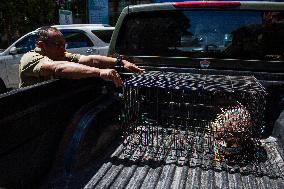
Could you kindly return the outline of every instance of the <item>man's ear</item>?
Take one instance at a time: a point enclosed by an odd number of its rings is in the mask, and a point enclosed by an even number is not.
[[[38,41],[37,43],[37,47],[41,48],[42,50],[45,46],[45,43],[42,41]]]

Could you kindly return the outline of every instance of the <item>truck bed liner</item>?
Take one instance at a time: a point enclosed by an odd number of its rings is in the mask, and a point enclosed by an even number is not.
[[[192,167],[173,164],[146,164],[142,165],[127,161],[123,161],[123,145],[120,145],[111,156],[101,161],[104,162],[85,187],[86,188],[271,188],[284,188],[283,171],[284,173],[283,148],[278,143],[276,139],[272,137],[262,140],[262,145],[267,151],[269,157],[268,158],[264,165],[271,165],[266,167],[267,170],[272,172],[278,169],[276,173],[279,177],[262,176],[258,176],[251,174],[247,175],[240,173],[242,172],[232,174],[226,171],[205,170],[200,167]]]

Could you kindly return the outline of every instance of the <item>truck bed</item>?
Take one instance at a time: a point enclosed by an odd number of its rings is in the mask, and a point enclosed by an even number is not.
[[[284,157],[283,142],[280,137],[283,136],[283,119],[279,119],[275,125],[273,135],[269,134],[261,139],[261,148],[265,150],[267,156],[263,161],[255,162],[250,165],[242,166],[237,166],[233,170],[231,166],[221,164],[217,161],[210,161],[195,159],[196,161],[190,163],[186,158],[181,161],[174,160],[169,157],[161,161],[150,159],[146,153],[138,155],[139,149],[126,152],[121,132],[117,134],[115,139],[113,140],[100,151],[93,154],[92,150],[84,147],[84,142],[81,140],[81,154],[86,154],[81,157],[81,159],[88,162],[79,166],[75,163],[80,163],[80,158],[70,166],[76,167],[66,174],[66,170],[63,166],[60,171],[51,172],[48,179],[42,186],[42,188],[139,188],[267,188],[280,189],[284,188]],[[86,122],[86,118],[89,119],[87,115],[92,115],[97,112],[96,107],[88,104],[85,113],[81,115],[80,120]],[[90,120],[90,127],[87,132],[98,131],[98,127],[93,128]],[[95,136],[90,134],[89,137],[82,138],[82,140],[94,140]],[[107,120],[111,114],[103,113],[102,120]],[[72,125],[79,130],[80,126]],[[76,131],[70,135],[76,136]],[[69,143],[66,148],[72,148]],[[210,163],[215,165],[210,168]],[[54,166],[57,170],[59,166]],[[101,102],[103,105],[108,103]],[[284,119],[284,112],[282,116]]]

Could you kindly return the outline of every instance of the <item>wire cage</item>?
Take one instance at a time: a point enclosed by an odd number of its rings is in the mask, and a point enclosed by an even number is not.
[[[260,134],[264,127],[264,117],[266,91],[254,76],[239,76],[209,75],[185,73],[151,71],[140,75],[135,75],[127,79],[123,88],[124,106],[124,110],[121,116],[124,139],[125,155],[138,151],[138,156],[142,156],[152,160],[166,161],[166,159],[172,159],[176,161],[185,160],[205,163],[210,164],[214,161],[221,162],[230,159],[246,161],[248,157],[255,158],[255,154],[247,153],[260,144]]]

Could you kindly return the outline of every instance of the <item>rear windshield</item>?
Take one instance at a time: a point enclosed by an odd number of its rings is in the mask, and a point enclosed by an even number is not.
[[[121,54],[132,56],[138,55],[145,56],[181,56],[197,58],[227,58],[246,59],[269,60],[284,60],[284,12],[243,11],[217,10],[192,10],[190,11],[150,12],[136,13],[127,17],[118,36],[118,42],[116,47],[116,51]]]
[[[110,43],[111,38],[113,31],[114,30],[93,30],[92,33],[94,34],[104,42],[106,43]]]

